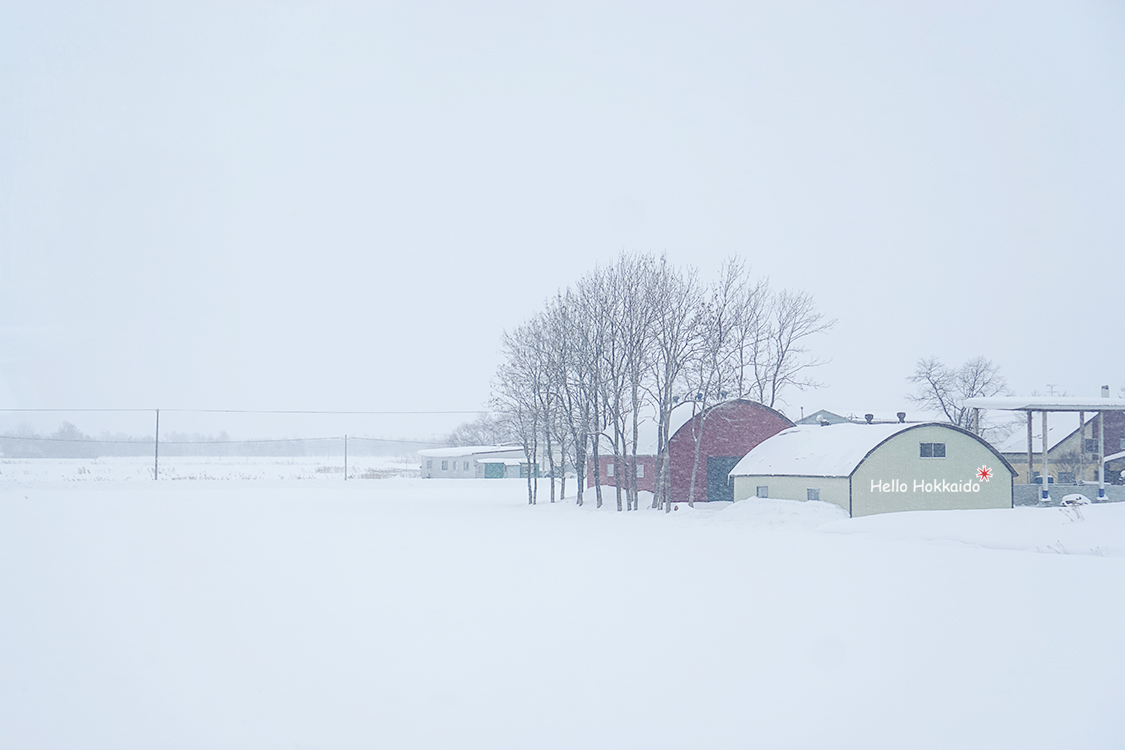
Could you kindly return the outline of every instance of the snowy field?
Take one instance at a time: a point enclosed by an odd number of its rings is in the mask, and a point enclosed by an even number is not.
[[[528,507],[521,480],[460,480],[149,482],[14,481],[0,469],[0,615],[0,747],[22,749],[652,748],[1125,748],[1125,505],[1089,506],[1077,517],[1056,508],[897,514],[850,520],[830,504],[762,500],[675,511],[620,513],[566,503]]]

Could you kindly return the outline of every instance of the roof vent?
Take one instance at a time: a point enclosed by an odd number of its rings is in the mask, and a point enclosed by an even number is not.
[[[864,415],[865,420],[867,424],[871,424],[873,423],[874,415],[869,413]]]
[[[899,423],[905,423],[906,415],[906,414],[907,413],[899,411],[896,415],[899,421]]]

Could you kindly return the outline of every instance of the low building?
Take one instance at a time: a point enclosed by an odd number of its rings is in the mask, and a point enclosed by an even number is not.
[[[795,425],[817,425],[851,423],[861,424],[882,423],[898,423],[905,422],[907,414],[905,411],[892,411],[880,410],[859,412],[851,411],[846,411],[843,415],[822,409],[796,420]]]
[[[1016,472],[997,450],[974,434],[948,424],[939,423],[901,424],[840,424],[824,426],[799,426],[779,432],[750,451],[730,472],[734,499],[762,497],[833,502],[854,517],[897,511],[922,510],[1004,508],[1013,507],[1013,478]]]
[[[419,451],[421,462],[421,477],[426,478],[505,478],[524,477],[528,475],[529,466],[521,446],[458,446],[449,448],[427,449]]]

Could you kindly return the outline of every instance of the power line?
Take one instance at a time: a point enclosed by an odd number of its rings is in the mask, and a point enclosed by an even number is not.
[[[275,414],[298,415],[459,415],[488,413],[488,409],[442,411],[430,410],[402,411],[329,410],[263,410],[241,409],[162,409],[158,411],[176,413],[217,413],[240,414]],[[153,412],[157,409],[129,408],[90,408],[72,409],[50,408],[0,408],[0,412],[35,412],[66,413],[100,412],[107,413],[115,412],[122,413]]]
[[[174,445],[229,445],[253,443],[288,443],[322,441],[342,441],[346,436],[339,436],[253,439],[209,440],[160,440],[161,444]],[[135,445],[151,444],[155,442],[153,438],[139,438],[127,440],[88,438],[61,438],[38,436],[27,436],[0,434],[0,441],[10,440],[108,444]],[[348,435],[347,440],[361,440],[401,445],[442,445],[442,442],[363,437]]]

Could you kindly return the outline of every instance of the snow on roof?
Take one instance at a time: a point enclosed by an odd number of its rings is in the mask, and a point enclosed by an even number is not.
[[[457,446],[444,448],[426,449],[417,452],[421,456],[439,458],[462,457],[479,454],[491,454],[515,452],[522,452],[521,446]]]
[[[749,452],[730,472],[730,476],[776,475],[790,476],[825,476],[848,477],[873,448],[894,434],[919,425],[915,424],[859,424],[843,423],[829,426],[809,425],[789,428],[765,440]]]
[[[1048,451],[1053,450],[1064,440],[1077,431],[1078,427],[1068,419],[1064,421],[1060,418],[1048,419]],[[1012,434],[995,446],[998,451],[1005,454],[1020,453],[1027,455],[1027,439],[1026,430],[1017,429]],[[1033,453],[1042,453],[1042,435],[1041,420],[1035,419],[1033,423],[1033,432],[1032,447]],[[1094,420],[1097,414],[1091,414],[1086,420],[1086,425]],[[1088,437],[1096,437],[1088,432]]]
[[[1054,396],[1020,396],[1018,397],[998,397],[986,398],[982,397],[966,399],[965,406],[983,409],[1033,411],[1125,411],[1125,398],[1089,398]]]

